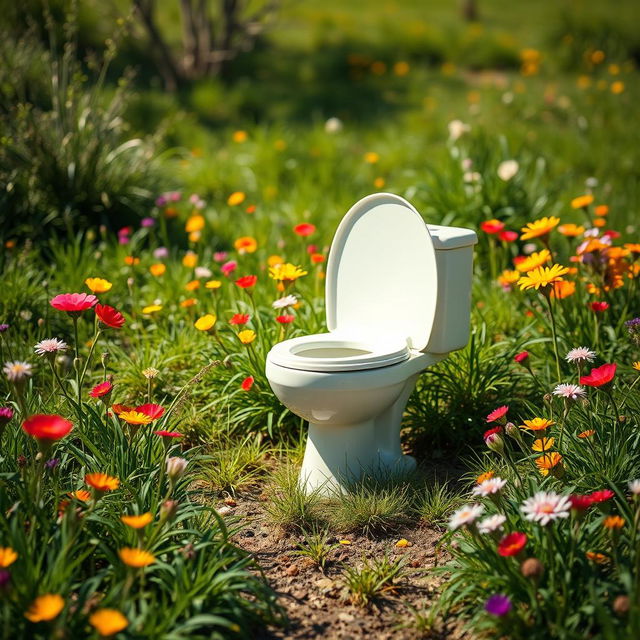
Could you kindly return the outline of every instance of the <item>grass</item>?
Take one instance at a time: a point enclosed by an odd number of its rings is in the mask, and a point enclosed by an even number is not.
[[[415,507],[417,513],[422,520],[431,526],[442,527],[454,510],[461,506],[465,501],[464,497],[457,491],[451,488],[448,482],[441,483],[434,479],[433,483],[425,485],[423,490],[419,492],[416,498]]]
[[[396,594],[399,588],[398,582],[401,578],[404,570],[403,559],[390,559],[385,555],[379,558],[368,559],[364,558],[359,567],[347,567],[342,574],[342,578],[351,600],[354,604],[365,607],[369,605],[374,601],[387,595]]]
[[[308,558],[323,572],[331,554],[340,544],[330,543],[331,537],[327,528],[320,528],[317,526],[313,526],[310,531],[302,530],[303,540],[298,545],[298,547],[293,554]]]

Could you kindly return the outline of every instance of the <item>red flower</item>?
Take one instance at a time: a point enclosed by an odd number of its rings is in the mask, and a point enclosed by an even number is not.
[[[526,260],[527,258],[526,256],[518,255],[519,256],[515,256],[512,261],[514,265],[515,266],[516,266]]]
[[[235,325],[243,325],[249,322],[250,318],[250,314],[240,314],[238,313],[233,315],[229,322],[230,324]]]
[[[617,231],[613,230],[608,230],[603,233],[603,237],[608,237],[612,239],[616,239],[620,237],[621,237],[621,233]]]
[[[92,307],[99,301],[95,295],[82,293],[67,293],[55,296],[50,302],[51,306],[59,310],[71,313],[79,313]]]
[[[113,307],[106,305],[96,304],[95,311],[99,321],[108,326],[114,328],[121,328],[125,323],[125,319],[123,315]]]
[[[312,253],[310,257],[312,263],[315,264],[320,264],[324,262],[326,257],[322,254],[318,253]]]
[[[160,431],[155,431],[153,432],[154,434],[162,437],[175,438],[183,437],[183,434],[182,434],[178,432],[172,432],[164,430],[158,430]]]
[[[134,408],[126,405],[117,404],[113,404],[111,407],[112,411],[117,415],[121,413],[128,412],[134,410]]]
[[[159,419],[164,413],[165,409],[159,405],[151,403],[147,403],[134,408],[134,412],[135,411],[145,414],[153,420]]]
[[[306,249],[308,254],[310,255],[316,253],[317,253],[318,249],[317,245],[313,244],[309,244]]]
[[[244,289],[248,289],[254,287],[257,281],[257,276],[253,275],[248,275],[237,279],[235,282],[236,285]]]
[[[520,364],[526,364],[529,358],[529,354],[527,351],[523,351],[519,353],[514,357],[515,362],[516,362]]]
[[[249,391],[252,387],[254,383],[254,377],[252,376],[247,376],[242,382],[240,386],[241,386],[242,390],[247,391]]]
[[[22,425],[23,430],[28,434],[42,441],[53,441],[61,439],[69,433],[73,428],[73,424],[69,421],[57,415],[36,414],[25,420]]]
[[[490,413],[486,418],[486,422],[490,423],[495,422],[506,416],[509,408],[508,406],[501,406]]]
[[[295,316],[293,315],[283,314],[285,315],[280,315],[276,317],[276,321],[281,324],[287,324],[291,323],[295,320]]]
[[[105,381],[93,387],[93,388],[89,393],[90,396],[94,398],[100,398],[107,395],[112,391],[113,387],[112,383],[109,381]]]
[[[501,426],[497,426],[484,432],[483,437],[486,443],[488,439],[489,440],[492,440],[496,435],[501,433],[503,429],[502,428]]]
[[[575,494],[568,496],[571,503],[571,508],[579,512],[585,511],[594,504],[593,496],[589,495],[582,495]]]
[[[527,543],[527,536],[525,533],[516,531],[507,535],[500,540],[497,549],[499,555],[507,557],[508,556],[514,556],[521,552]]]
[[[316,229],[315,225],[308,223],[303,223],[296,225],[293,229],[298,236],[305,237],[309,236],[314,233]]]
[[[614,491],[607,489],[595,491],[588,495],[594,505],[606,501],[610,499],[614,496]]]
[[[484,221],[480,224],[480,228],[486,233],[491,234],[495,234],[500,232],[504,230],[505,224],[499,220],[495,219],[490,219],[492,220]]]
[[[497,235],[501,241],[508,242],[512,242],[518,239],[519,234],[515,231],[506,230],[501,232]]]
[[[611,382],[615,375],[617,366],[614,362],[613,364],[605,364],[597,368],[592,368],[590,375],[580,377],[580,384],[595,387],[601,387]]]
[[[605,302],[595,301],[589,304],[592,311],[597,312],[602,312],[609,308],[609,303]]]

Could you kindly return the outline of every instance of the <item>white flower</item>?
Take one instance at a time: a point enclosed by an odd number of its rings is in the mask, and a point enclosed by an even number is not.
[[[142,371],[143,376],[147,379],[149,379],[149,380],[154,378],[159,374],[159,370],[153,367],[148,367]]]
[[[636,495],[636,496],[640,495],[640,479],[635,479],[637,480],[629,481],[628,486],[628,487],[632,494]]]
[[[464,123],[460,120],[456,119],[448,123],[448,127],[449,135],[450,140],[455,142],[457,140],[466,132],[469,132],[471,128],[470,125]]]
[[[22,382],[26,378],[32,376],[32,365],[22,361],[6,362],[3,368],[3,370],[9,381],[16,383]]]
[[[463,175],[463,180],[465,183],[469,183],[480,182],[481,178],[481,174],[478,172],[474,172],[468,171],[470,172],[465,172]]]
[[[517,173],[519,169],[519,163],[515,160],[512,159],[501,162],[497,169],[497,173],[500,179],[506,182],[512,179]]]
[[[272,307],[275,309],[281,309],[296,305],[298,301],[295,295],[288,295],[277,300],[272,303]]]
[[[583,234],[585,238],[594,238],[598,237],[600,233],[598,228],[594,228],[590,229],[587,229]],[[585,245],[586,247],[586,242]]]
[[[197,266],[194,271],[195,277],[199,279],[202,278],[209,278],[213,275],[211,270],[206,267],[202,266]]]
[[[330,117],[325,123],[325,132],[332,134],[336,133],[342,130],[343,126],[342,122],[339,118],[335,117]]]
[[[65,351],[69,346],[63,341],[56,338],[52,338],[50,339],[45,339],[41,341],[34,346],[34,350],[36,354],[42,356],[48,354],[52,354],[61,351]]]
[[[567,399],[576,400],[584,398],[586,394],[585,390],[581,386],[573,384],[560,384],[555,387],[552,393],[554,395],[562,397]]]
[[[456,511],[451,517],[449,523],[449,527],[451,530],[455,530],[463,526],[469,526],[484,512],[484,506],[479,504],[474,505],[467,505]]]
[[[178,479],[184,475],[188,462],[186,459],[179,457],[168,457],[166,461],[166,472],[170,479],[174,481]]]
[[[503,489],[507,482],[508,481],[497,477],[486,480],[475,487],[472,492],[473,495],[478,496],[485,497],[489,495],[498,493]]]
[[[544,526],[553,521],[559,518],[568,518],[570,513],[571,503],[568,497],[551,492],[538,492],[523,503],[521,510],[525,515],[525,519],[539,523]]]
[[[574,363],[578,363],[586,361],[591,362],[595,359],[596,353],[586,347],[579,347],[573,349],[568,352],[565,358],[568,362]]]
[[[538,246],[534,243],[526,243],[523,247],[523,252],[525,255],[529,255],[538,250]]]
[[[495,531],[501,530],[503,525],[507,518],[501,514],[496,514],[483,519],[478,525],[478,531],[483,534],[491,533]]]

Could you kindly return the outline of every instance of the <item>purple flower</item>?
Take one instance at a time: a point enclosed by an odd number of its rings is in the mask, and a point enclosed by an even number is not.
[[[149,228],[154,226],[155,224],[155,219],[151,217],[146,217],[141,220],[141,227],[145,228]]]
[[[509,597],[503,594],[494,594],[485,602],[485,611],[491,615],[498,617],[502,617],[508,614],[512,607]]]
[[[14,414],[13,410],[8,407],[0,407],[0,427],[6,425],[12,418]]]
[[[153,254],[156,259],[162,259],[167,258],[169,254],[169,250],[165,247],[159,247],[154,250]]]
[[[61,460],[53,458],[45,462],[45,467],[50,470],[54,470],[59,464]]]
[[[120,245],[125,245],[129,244],[130,240],[128,236],[124,235],[120,235],[118,239]]]
[[[637,317],[625,322],[625,326],[627,327],[631,340],[638,345],[640,345],[640,317]]]
[[[166,197],[163,195],[161,195],[156,198],[155,203],[157,207],[161,207],[165,205],[167,201]]]
[[[3,324],[0,324],[0,333],[2,333],[6,332],[9,328],[10,325],[5,323],[1,323]]]

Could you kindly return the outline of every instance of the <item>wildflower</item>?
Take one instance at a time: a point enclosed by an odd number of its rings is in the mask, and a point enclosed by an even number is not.
[[[120,520],[126,525],[134,529],[141,529],[153,521],[153,515],[149,512],[139,515],[124,515],[120,517]]]
[[[504,442],[500,434],[502,431],[502,427],[499,426],[486,431],[483,435],[483,438],[486,445],[490,450],[500,453],[504,447]]]
[[[524,514],[525,519],[539,523],[543,526],[560,518],[565,518],[569,516],[569,511],[571,504],[567,496],[560,495],[553,492],[537,492],[535,495],[524,501],[521,510]]]
[[[316,230],[315,224],[307,223],[302,223],[294,226],[293,230],[295,234],[301,237],[307,237],[313,234]]]
[[[551,426],[555,425],[555,421],[550,420],[545,418],[536,417],[529,420],[523,420],[524,424],[519,426],[522,429],[528,429],[532,431],[538,431],[546,429]]]
[[[614,530],[622,528],[625,524],[625,520],[621,517],[616,515],[606,517],[603,521],[603,526],[610,530]]]
[[[229,321],[229,324],[234,325],[244,325],[248,323],[250,319],[250,314],[243,314],[235,313]]]
[[[90,290],[94,293],[104,293],[108,291],[113,287],[112,283],[105,279],[101,278],[94,277],[92,278],[86,278],[85,283]]]
[[[484,481],[494,477],[494,472],[493,470],[489,470],[479,475],[476,479],[477,484],[482,484]]]
[[[375,152],[367,152],[364,156],[364,161],[368,164],[376,164],[379,160],[379,154]]]
[[[398,548],[405,548],[413,545],[412,544],[411,542],[404,538],[402,538],[397,541],[394,546]]]
[[[95,398],[100,398],[106,396],[111,392],[113,388],[113,384],[109,381],[105,381],[93,387],[91,391],[89,392],[89,396]]]
[[[115,609],[103,608],[95,611],[89,618],[89,622],[96,630],[101,637],[108,637],[114,635],[125,629],[129,623],[126,617],[119,611]]]
[[[119,416],[120,414],[124,412],[133,410],[133,407],[125,406],[127,405],[116,404],[111,405],[111,409],[115,414]]]
[[[543,476],[548,475],[550,471],[559,465],[562,461],[562,455],[556,452],[551,452],[553,453],[546,454],[536,459],[535,463],[538,469]]]
[[[254,383],[254,379],[253,376],[247,376],[241,383],[241,389],[245,391],[249,391],[252,387]]]
[[[542,576],[544,572],[544,567],[538,559],[534,558],[528,558],[521,564],[520,568],[521,574],[526,578],[536,579]]]
[[[596,353],[586,347],[579,347],[573,349],[569,351],[565,357],[566,360],[571,363],[591,362],[596,358]]]
[[[222,286],[222,282],[218,280],[210,280],[205,283],[205,288],[212,290],[218,289]]]
[[[200,331],[209,331],[215,326],[217,319],[215,314],[206,314],[198,319],[194,324],[194,327]]]
[[[238,333],[238,337],[242,344],[248,345],[254,341],[256,337],[256,333],[252,330],[245,330]]]
[[[304,271],[301,267],[288,263],[280,264],[270,267],[269,274],[272,279],[285,283],[292,282],[305,275],[307,275],[307,271]]]
[[[629,611],[631,606],[631,602],[629,597],[625,595],[618,595],[615,599],[612,605],[612,609],[617,615],[622,617],[627,615]]]
[[[499,493],[503,489],[507,482],[508,481],[497,477],[486,480],[474,487],[472,491],[472,495],[477,496],[485,497],[490,495]]]
[[[9,328],[11,326],[5,323],[0,323],[0,334],[5,333]]]
[[[585,397],[586,393],[584,389],[578,385],[572,384],[567,384],[563,383],[556,386],[553,391],[552,394],[566,399],[575,400],[581,399]]]
[[[456,118],[448,123],[449,139],[454,142],[460,138],[463,134],[470,131],[471,129],[470,125],[466,124]]]
[[[170,439],[183,437],[183,434],[179,432],[162,430],[158,430],[153,432],[154,434],[164,438],[172,438]]]
[[[549,217],[544,217],[531,223],[529,223],[520,230],[523,232],[520,238],[522,240],[526,240],[542,236],[545,236],[551,232],[560,222],[559,218],[553,216]]]
[[[7,568],[17,560],[18,556],[16,551],[10,547],[0,547],[0,568]]]
[[[0,407],[0,428],[1,428],[8,424],[13,417],[14,413],[10,407]]]
[[[330,117],[325,123],[324,127],[326,133],[333,134],[337,133],[342,130],[343,126],[342,122],[339,118],[335,117]]]
[[[123,563],[134,568],[142,568],[153,564],[156,560],[154,555],[149,552],[142,549],[129,548],[125,547],[118,551],[119,556]]]
[[[595,434],[595,430],[591,429],[583,431],[577,436],[580,438],[584,439],[592,436]]]
[[[532,254],[517,264],[516,268],[520,272],[525,273],[542,266],[548,262],[551,258],[551,254],[549,250],[543,248],[541,251],[532,253]]]
[[[118,414],[119,418],[131,425],[146,425],[152,423],[152,418],[145,414],[136,410],[132,410],[128,411],[125,411]]]
[[[594,504],[599,504],[607,501],[614,497],[614,492],[609,489],[598,490],[593,492],[589,494],[591,499]]]
[[[167,258],[169,254],[169,250],[165,247],[157,247],[153,252],[153,254],[154,258],[159,259],[163,259]]]
[[[198,256],[192,251],[187,251],[183,257],[182,262],[183,266],[190,268],[194,268],[197,264],[198,260]]]
[[[69,347],[64,341],[55,338],[45,339],[39,342],[34,346],[34,350],[37,355],[42,356],[64,351]]]
[[[499,514],[495,514],[484,519],[478,523],[478,529],[479,533],[484,534],[492,533],[501,530],[506,520],[506,516]]]
[[[135,408],[135,411],[139,412],[149,417],[153,421],[158,419],[164,414],[165,410],[162,406],[152,403],[148,403],[139,406]]]
[[[311,262],[314,264],[321,264],[321,263],[325,262],[325,257],[323,254],[317,253],[312,253],[310,257]]]
[[[64,599],[59,594],[45,594],[36,598],[30,606],[28,610],[24,615],[30,621],[34,623],[53,620],[60,614],[65,605]]]
[[[587,495],[571,494],[569,498],[571,504],[571,508],[579,513],[583,513],[594,504],[591,496]]]
[[[58,295],[51,299],[50,304],[56,309],[67,312],[71,314],[79,314],[83,311],[93,307],[98,301],[95,295],[93,295],[82,293],[68,293]]]
[[[572,223],[559,225],[558,229],[559,233],[560,233],[566,237],[576,237],[584,233],[586,227],[577,225]]]
[[[284,263],[284,259],[279,255],[273,254],[275,255],[270,255],[267,260],[267,265],[270,267],[282,264]]]
[[[481,230],[490,235],[499,233],[505,228],[505,224],[501,221],[497,219],[490,219],[480,223]]]
[[[205,226],[205,219],[201,214],[197,214],[189,217],[186,222],[185,227],[185,233],[192,233],[201,231]]]
[[[186,470],[188,463],[186,459],[179,457],[169,457],[166,461],[166,468],[167,474],[171,480],[175,481],[183,476]]]
[[[570,204],[573,209],[585,208],[592,204],[594,200],[594,196],[590,194],[580,196],[573,199]]]
[[[608,561],[609,558],[605,555],[597,552],[587,551],[585,554],[586,558],[598,564],[602,564]]]
[[[158,277],[163,275],[166,271],[166,265],[162,263],[155,263],[157,264],[152,264],[149,268],[150,273],[154,276]]]
[[[283,325],[292,323],[295,319],[295,315],[286,314],[282,314],[284,315],[280,315],[275,318],[278,323]]]
[[[91,473],[85,475],[85,482],[94,489],[99,492],[106,492],[118,489],[120,482],[117,477],[110,476],[104,473]]]
[[[525,366],[528,362],[529,358],[529,354],[527,351],[523,351],[515,355],[514,357],[514,361]]]
[[[516,531],[509,534],[502,538],[499,543],[497,549],[498,554],[504,557],[514,556],[520,553],[526,545],[528,539],[525,533]]]
[[[248,138],[248,134],[246,131],[242,130],[238,130],[233,133],[232,138],[234,142],[238,143],[242,143],[246,142]]]
[[[613,364],[605,364],[597,368],[592,368],[591,373],[588,375],[580,377],[580,383],[584,385],[595,387],[602,387],[610,383],[615,375],[617,366],[614,362]]]
[[[230,206],[236,206],[240,204],[244,201],[246,197],[243,192],[238,191],[230,194],[227,200],[227,204]]]
[[[234,242],[234,246],[237,251],[241,254],[248,253],[254,253],[257,249],[258,246],[255,238],[248,236],[244,236],[239,238]]]
[[[505,418],[509,408],[508,406],[501,406],[489,413],[486,418],[486,422],[488,423],[500,421],[501,419]]]
[[[560,280],[554,283],[552,288],[550,292],[551,297],[557,299],[564,299],[574,294],[576,290],[576,286],[575,282],[571,281]]]
[[[121,328],[125,323],[125,319],[123,315],[112,306],[97,304],[95,310],[96,315],[101,323],[112,328]]]
[[[18,384],[25,382],[27,378],[32,376],[32,365],[22,361],[6,362],[3,367],[3,371],[7,377],[9,381]]]
[[[183,308],[189,308],[196,305],[198,301],[196,298],[188,298],[180,302],[180,307]]]
[[[294,307],[298,302],[296,296],[292,295],[288,295],[276,300],[272,304],[272,308],[277,309],[284,309],[288,307]]]
[[[153,367],[148,367],[142,371],[142,375],[147,379],[152,379],[156,377],[159,373],[159,372],[160,371]]]
[[[452,530],[456,530],[461,527],[472,525],[483,512],[484,510],[484,506],[479,504],[467,505],[453,513],[449,521],[449,528]]]
[[[536,439],[533,443],[531,447],[533,451],[539,452],[543,452],[547,451],[553,447],[555,440],[553,437],[541,437],[543,438]]]
[[[67,495],[72,498],[76,499],[82,502],[88,502],[91,497],[90,491],[82,490],[78,490],[68,493]]]
[[[185,289],[188,291],[193,291],[197,290],[200,286],[200,281],[196,279],[189,282],[185,285]]]
[[[599,301],[595,301],[590,303],[589,308],[590,306],[591,310],[597,313],[602,312],[608,309],[610,305],[606,302]]]
[[[222,265],[221,266],[221,270],[224,275],[228,277],[237,267],[237,262],[236,262],[232,260],[227,262]]]
[[[497,169],[497,173],[500,179],[507,182],[513,178],[517,173],[519,169],[519,163],[515,160],[512,159],[501,162]]]
[[[57,415],[37,414],[25,420],[22,425],[23,430],[40,441],[51,442],[58,440],[66,436],[73,428],[73,424],[69,421]]]
[[[541,287],[545,288],[557,282],[562,281],[562,276],[568,273],[568,269],[560,264],[555,264],[551,267],[539,267],[532,270],[518,280],[518,284],[522,290],[528,290],[534,288],[537,290]]]
[[[484,607],[486,612],[493,616],[500,617],[504,617],[510,612],[512,605],[508,596],[503,594],[493,594],[486,602]]]
[[[640,346],[640,317],[630,320],[625,322],[629,335],[633,342]]]
[[[159,311],[162,310],[163,306],[162,305],[154,304],[155,305],[150,305],[145,307],[142,309],[142,313],[146,315],[150,315]]]
[[[632,368],[637,371],[640,371],[640,361],[636,361],[631,364]]]

